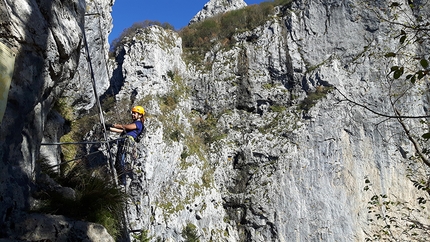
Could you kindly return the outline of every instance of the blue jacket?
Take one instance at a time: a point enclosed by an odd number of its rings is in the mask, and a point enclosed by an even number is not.
[[[137,128],[133,130],[127,132],[126,135],[128,135],[134,138],[135,140],[137,136],[142,132],[143,128],[143,123],[139,119],[133,122],[135,123]]]

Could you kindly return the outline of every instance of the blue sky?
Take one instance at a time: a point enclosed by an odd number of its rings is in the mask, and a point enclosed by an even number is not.
[[[191,19],[198,13],[209,0],[115,0],[112,13],[113,21],[113,28],[112,32],[109,36],[109,42],[111,42],[121,34],[124,29],[131,27],[133,23],[149,20],[158,21],[162,23],[166,22],[174,26],[176,30],[178,30],[186,26]],[[244,0],[248,5],[261,3],[268,0]]]

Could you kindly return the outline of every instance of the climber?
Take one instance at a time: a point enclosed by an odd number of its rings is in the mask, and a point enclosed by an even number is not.
[[[126,185],[126,175],[129,174],[132,169],[134,162],[138,157],[135,142],[138,141],[140,134],[143,133],[144,127],[145,118],[144,116],[145,112],[143,106],[136,106],[132,108],[131,114],[133,122],[128,124],[114,124],[112,125],[106,124],[106,126],[110,131],[120,133],[123,135],[124,139],[118,140],[118,147],[115,165],[117,171],[122,181],[123,185]]]
[[[136,106],[132,108],[132,112],[131,113],[133,122],[125,125],[121,124],[106,125],[109,130],[114,132],[121,133],[126,133],[124,134],[133,138],[133,141],[137,140],[136,139],[141,133],[143,131],[145,119],[144,116],[145,112],[143,107],[141,106]]]

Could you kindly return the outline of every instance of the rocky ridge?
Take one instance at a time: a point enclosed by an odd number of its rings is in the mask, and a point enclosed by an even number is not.
[[[244,7],[248,5],[242,0],[210,0],[210,1],[206,3],[201,11],[200,11],[190,20],[189,25],[195,23],[200,22],[207,18],[215,16],[232,10],[236,10]]]

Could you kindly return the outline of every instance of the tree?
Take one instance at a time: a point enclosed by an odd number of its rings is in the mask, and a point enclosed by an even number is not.
[[[427,241],[430,235],[429,216],[426,204],[430,197],[430,156],[429,107],[424,104],[422,114],[409,113],[410,108],[404,105],[406,99],[413,97],[422,100],[427,100],[429,91],[428,87],[430,74],[430,56],[429,52],[430,40],[430,23],[428,19],[429,12],[424,3],[414,5],[412,0],[407,3],[393,2],[386,8],[372,9],[380,21],[388,25],[393,40],[397,42],[397,46],[393,49],[376,53],[386,62],[385,78],[379,81],[385,84],[390,110],[384,110],[364,102],[355,100],[336,88],[344,101],[353,106],[365,109],[385,121],[396,121],[402,131],[402,135],[411,142],[414,149],[413,154],[409,154],[399,148],[409,167],[408,177],[417,190],[418,198],[415,204],[402,201],[393,195],[379,194],[373,192],[370,180],[366,178],[364,190],[374,193],[368,204],[369,222],[373,228],[373,232],[368,234],[367,241],[378,241],[382,240],[393,241]],[[416,101],[416,105],[420,104]]]

